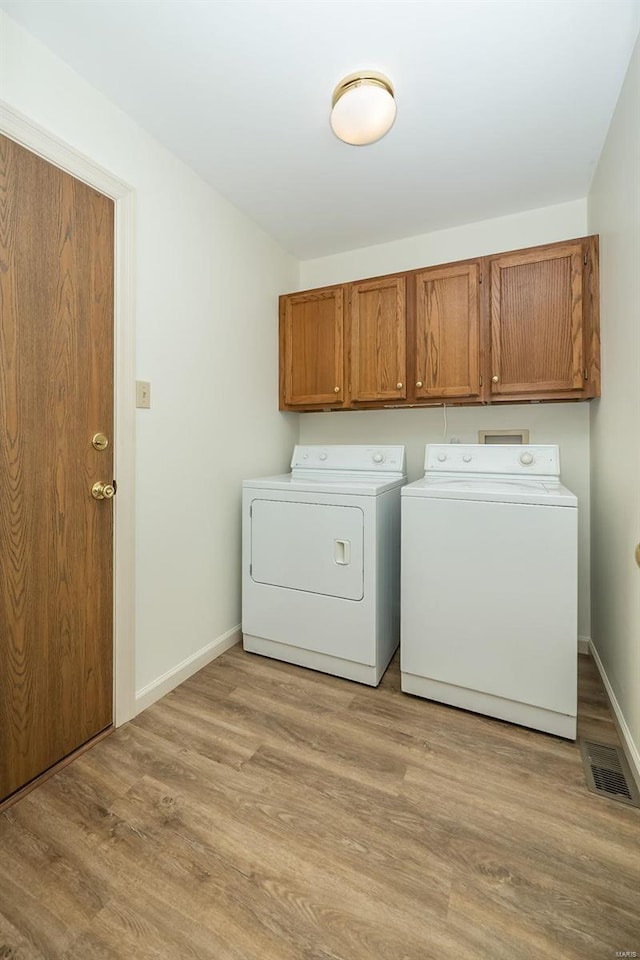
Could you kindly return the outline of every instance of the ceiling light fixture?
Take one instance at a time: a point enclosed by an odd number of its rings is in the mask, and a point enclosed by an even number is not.
[[[389,130],[393,124],[396,116],[396,107],[392,84],[384,75],[370,71],[353,73],[344,78],[334,90],[332,100],[331,123],[332,130],[339,139],[351,145],[364,145],[373,143],[382,138]]]

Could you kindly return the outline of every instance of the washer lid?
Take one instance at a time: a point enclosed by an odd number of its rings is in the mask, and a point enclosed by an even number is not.
[[[474,501],[531,504],[536,505],[577,507],[577,498],[568,489],[558,482],[519,478],[459,477],[447,477],[430,475],[402,488],[402,495],[407,496]]]

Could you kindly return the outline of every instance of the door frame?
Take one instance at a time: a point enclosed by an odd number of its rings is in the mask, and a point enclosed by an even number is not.
[[[113,712],[114,725],[119,726],[135,715],[135,404],[135,315],[134,310],[135,190],[95,163],[88,157],[4,102],[0,101],[0,132],[14,141],[113,200],[115,208],[114,313],[114,474],[118,482],[118,493],[114,501],[114,537],[113,570],[114,581]]]

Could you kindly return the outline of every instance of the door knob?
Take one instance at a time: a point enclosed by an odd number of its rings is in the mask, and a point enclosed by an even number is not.
[[[94,483],[91,489],[91,494],[93,498],[97,500],[112,499],[115,494],[115,485],[101,481],[98,482]]]
[[[98,432],[93,436],[92,441],[92,446],[97,450],[101,451],[107,448],[109,442],[107,437],[102,433]]]
[[[416,387],[419,388],[421,388],[423,385],[423,381],[418,380],[416,383]]]
[[[499,377],[496,375],[495,374],[492,378],[492,382],[494,383],[498,383],[499,381]]]
[[[400,390],[403,388],[403,384],[402,382],[398,382],[396,385],[396,389]]]

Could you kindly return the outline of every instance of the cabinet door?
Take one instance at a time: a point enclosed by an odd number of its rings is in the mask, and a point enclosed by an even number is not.
[[[428,269],[416,274],[416,333],[415,394],[417,398],[438,398],[477,397],[480,391],[479,322],[479,268],[477,264],[464,264],[456,266]]]
[[[352,401],[400,400],[406,398],[406,282],[405,277],[391,277],[353,284],[350,290],[351,395]]]
[[[344,402],[343,317],[343,288],[336,287],[283,296],[280,301],[280,351],[281,407],[317,404],[339,406]]]
[[[582,394],[585,388],[585,354],[583,312],[583,252],[581,242],[554,245],[550,248],[540,248],[491,259],[491,394],[495,397],[500,395],[561,393]]]

